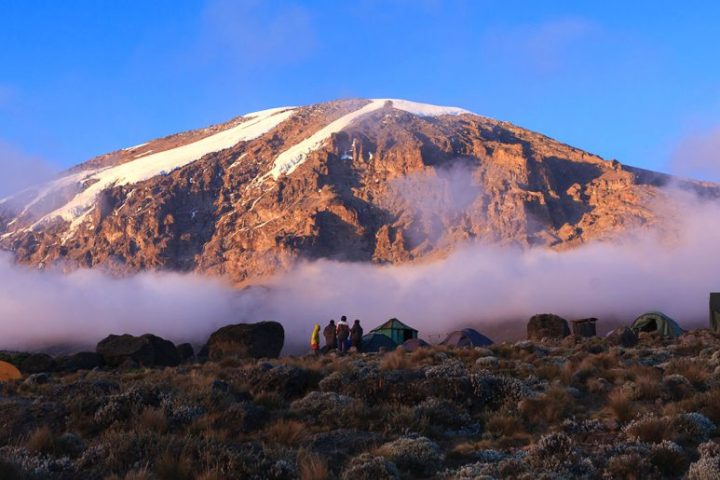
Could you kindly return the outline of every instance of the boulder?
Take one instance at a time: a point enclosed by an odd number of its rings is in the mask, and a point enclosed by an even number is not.
[[[125,335],[111,335],[102,340],[97,344],[96,351],[107,365],[115,367],[134,362],[142,366],[177,366],[180,362],[180,357],[175,346],[172,342],[150,334],[139,336]]]
[[[19,368],[21,372],[28,374],[47,372],[53,371],[56,367],[56,362],[50,355],[43,353],[32,353],[22,360]]]
[[[607,336],[608,342],[614,345],[617,345],[628,348],[637,345],[638,341],[637,336],[633,330],[627,327],[619,327],[610,332]]]
[[[98,353],[92,352],[80,352],[63,357],[58,360],[58,370],[65,372],[75,372],[79,370],[91,370],[102,365],[102,358]]]
[[[181,361],[185,361],[191,359],[194,355],[194,349],[190,343],[184,343],[176,346],[177,350],[180,357]]]
[[[550,339],[561,339],[570,335],[570,330],[567,321],[561,317],[553,314],[539,314],[531,317],[527,325],[527,335],[528,339],[538,341],[545,338]]]
[[[210,337],[207,343],[208,357],[216,361],[228,357],[251,358],[278,358],[284,344],[284,329],[279,322],[266,321],[252,324],[238,324],[225,326],[214,332]]]

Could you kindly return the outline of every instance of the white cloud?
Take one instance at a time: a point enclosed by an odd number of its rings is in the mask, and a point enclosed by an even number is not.
[[[203,54],[215,60],[229,61],[239,66],[261,66],[294,63],[304,60],[313,53],[317,45],[317,36],[309,9],[300,5],[289,5],[277,6],[269,2],[263,2],[256,0],[238,2],[230,0],[210,0],[204,9],[199,43]]]
[[[487,55],[500,61],[510,63],[542,73],[551,73],[566,66],[579,46],[585,42],[601,33],[601,28],[596,24],[586,19],[578,17],[566,17],[532,24],[496,27],[489,29],[485,39],[485,48]]]
[[[48,179],[56,170],[50,163],[39,157],[27,154],[16,147],[7,142],[0,140],[0,199],[27,187],[41,182]]]
[[[709,181],[720,181],[720,125],[711,129],[689,135],[679,141],[671,154],[670,163],[670,168],[672,172],[677,174]]]

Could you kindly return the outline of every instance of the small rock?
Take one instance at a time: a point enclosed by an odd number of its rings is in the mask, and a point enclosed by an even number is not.
[[[483,368],[493,368],[497,367],[499,363],[497,358],[493,356],[488,356],[486,357],[482,357],[478,358],[475,362],[476,366]]]
[[[23,385],[29,386],[33,386],[45,384],[48,382],[49,378],[48,374],[44,373],[38,373],[29,375],[23,383]]]
[[[619,327],[614,330],[607,336],[607,340],[610,344],[617,345],[627,348],[637,345],[638,341],[637,335],[629,328],[625,327]]]

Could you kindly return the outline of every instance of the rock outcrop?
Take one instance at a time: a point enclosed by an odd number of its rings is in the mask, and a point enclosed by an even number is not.
[[[207,343],[207,349],[208,357],[212,360],[219,360],[226,357],[249,358],[278,358],[284,344],[284,330],[281,323],[270,321],[251,324],[238,324],[225,326],[214,332],[210,337]]]
[[[100,354],[93,352],[80,352],[59,358],[58,360],[58,371],[74,372],[80,370],[91,370],[97,367],[102,366],[103,362],[102,356]]]
[[[56,367],[56,362],[50,355],[43,353],[32,353],[22,360],[20,364],[20,371],[31,374],[47,372],[53,371]]]
[[[108,366],[119,366],[128,361],[135,362],[141,366],[177,366],[180,362],[180,357],[175,346],[172,342],[151,334],[136,336],[126,334],[122,335],[111,335],[102,340],[97,344],[96,351]]]
[[[570,335],[570,330],[567,321],[561,317],[553,314],[538,314],[530,318],[527,327],[527,339],[537,341],[545,338],[550,339],[561,339]]]

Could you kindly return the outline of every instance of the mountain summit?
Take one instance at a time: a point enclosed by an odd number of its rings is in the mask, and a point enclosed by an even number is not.
[[[631,228],[654,225],[660,221],[650,206],[665,195],[661,188],[671,177],[621,165],[505,122],[486,118],[460,108],[436,106],[396,99],[349,99],[301,107],[284,107],[254,112],[208,128],[173,135],[100,156],[75,167],[53,181],[0,201],[0,248],[11,250],[20,262],[42,266],[59,262],[72,266],[102,266],[121,273],[156,268],[226,275],[237,283],[255,280],[287,268],[300,258],[389,263],[402,263],[444,254],[466,241],[565,248],[595,239],[611,239]],[[696,189],[715,196],[719,193],[715,185],[687,182]]]

